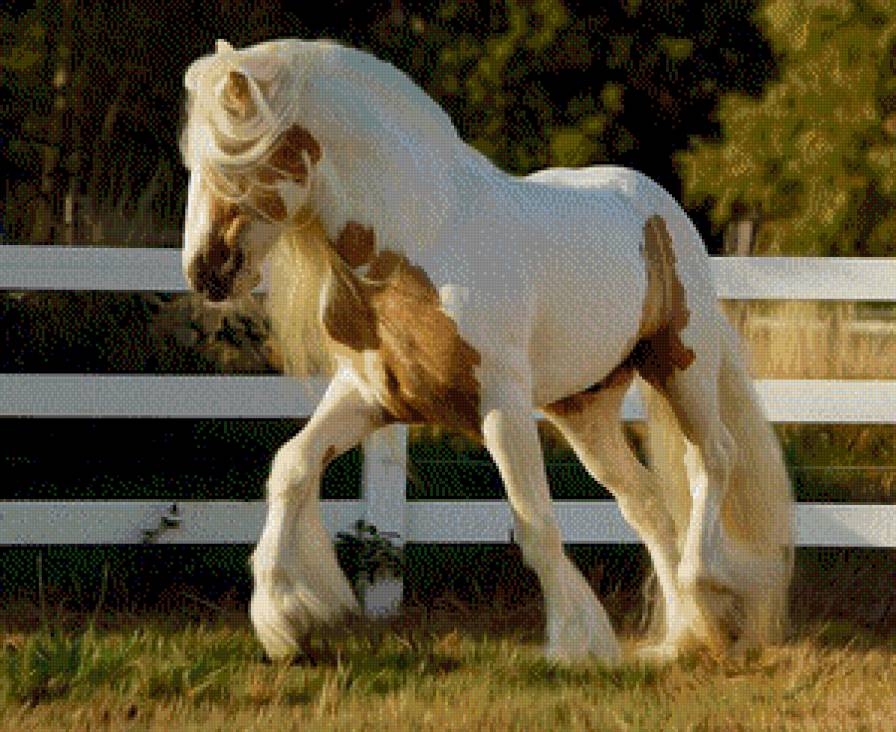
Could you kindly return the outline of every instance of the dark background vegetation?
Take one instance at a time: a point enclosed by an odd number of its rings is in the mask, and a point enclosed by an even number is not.
[[[649,174],[687,204],[713,253],[891,255],[896,245],[896,13],[890,2],[613,0],[387,1],[318,3],[248,2],[9,0],[0,10],[0,244],[179,246],[186,185],[177,144],[182,115],[182,75],[187,65],[223,37],[238,47],[276,37],[332,38],[366,49],[404,70],[449,111],[463,138],[506,170],[521,175],[549,165],[625,164]],[[272,452],[302,424],[297,420],[39,420],[25,418],[0,421],[2,499],[108,497],[260,497]],[[0,372],[273,373],[280,365],[261,311],[210,312],[192,295],[118,293],[0,293]],[[444,440],[413,445],[411,496],[470,495],[500,497],[495,471],[480,451],[449,469],[426,461],[453,456]],[[65,584],[80,569],[94,582],[98,566],[113,556],[122,590],[151,576],[139,570],[159,548],[53,550],[46,575]],[[216,595],[232,583],[246,590],[245,557],[225,561],[226,550],[203,550],[190,556],[171,550],[159,576],[213,575]],[[602,494],[577,466],[550,445],[552,486],[560,498]],[[460,557],[485,552],[475,563],[493,580],[495,563],[519,562],[514,548],[463,549],[436,559],[447,584],[461,582]],[[355,451],[330,468],[323,494],[333,498],[356,490],[360,458]],[[615,563],[609,558],[630,549],[606,548],[582,562],[616,568],[600,577],[605,589],[641,576],[638,562]],[[35,550],[4,550],[4,587],[16,576],[33,582]],[[851,497],[820,480],[797,482],[801,497]],[[419,574],[419,588],[432,583],[432,575]]]

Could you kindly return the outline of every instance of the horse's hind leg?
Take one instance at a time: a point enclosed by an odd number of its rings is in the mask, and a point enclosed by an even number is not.
[[[643,655],[661,660],[675,657],[688,640],[691,621],[681,600],[676,574],[679,559],[674,521],[663,501],[663,486],[659,485],[655,475],[639,462],[626,441],[620,419],[621,403],[632,380],[631,373],[617,372],[594,391],[577,394],[546,407],[543,411],[562,434],[592,477],[612,492],[624,517],[637,532],[648,549],[662,596],[662,642],[644,650]]]
[[[695,603],[703,622],[696,630],[705,642],[718,650],[725,650],[740,637],[745,623],[741,586],[745,578],[739,571],[734,547],[727,539],[722,522],[721,511],[735,457],[736,445],[721,416],[719,390],[720,344],[710,323],[690,323],[683,340],[694,349],[695,359],[687,369],[673,371],[661,387],[685,435],[699,449],[703,471],[692,471],[698,478],[691,486],[691,512],[678,571],[679,584],[689,600]]]
[[[515,521],[515,531],[525,561],[538,575],[545,598],[548,640],[545,654],[550,658],[568,661],[593,655],[605,661],[615,661],[619,656],[619,647],[607,615],[584,578],[563,551],[561,534],[552,507],[536,424],[526,389],[507,384],[483,391],[483,436],[486,445],[497,465],[505,486]]]
[[[258,636],[270,658],[287,658],[298,650],[298,639],[314,621],[326,622],[358,607],[352,590],[338,564],[332,544],[321,522],[318,492],[323,469],[328,461],[355,445],[383,423],[380,410],[366,402],[351,382],[337,374],[313,415],[300,433],[280,448],[274,460],[268,484],[268,513],[264,530],[251,559],[255,585],[250,606],[250,615]]]

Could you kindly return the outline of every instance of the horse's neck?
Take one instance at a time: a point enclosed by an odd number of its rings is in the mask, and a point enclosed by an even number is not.
[[[315,196],[319,216],[332,242],[349,222],[370,228],[375,232],[378,247],[407,252],[431,248],[443,239],[444,228],[454,213],[466,178],[475,174],[476,163],[464,157],[465,150],[433,150],[406,144],[390,146],[384,142],[366,149],[365,155],[357,155],[357,146],[330,144],[316,187]]]

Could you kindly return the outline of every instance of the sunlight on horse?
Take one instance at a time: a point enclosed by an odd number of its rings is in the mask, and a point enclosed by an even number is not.
[[[536,571],[545,596],[547,657],[567,661],[593,657],[610,663],[620,657],[619,643],[603,607],[565,552],[549,493],[533,410],[538,408],[558,427],[593,477],[613,491],[623,514],[647,545],[658,583],[654,629],[643,655],[668,660],[695,643],[733,653],[781,638],[793,557],[790,487],[778,445],[744,368],[737,338],[720,313],[703,241],[681,207],[648,177],[624,168],[551,169],[523,178],[506,175],[461,140],[447,115],[403,73],[365,53],[329,42],[282,40],[237,51],[224,42],[185,73],[189,114],[181,146],[190,177],[183,255],[184,273],[193,288],[215,302],[244,295],[258,283],[263,261],[270,260],[270,313],[292,374],[323,362],[333,376],[326,394],[303,430],[278,451],[269,477],[267,522],[252,559],[255,586],[249,614],[269,656],[290,657],[313,622],[329,622],[358,607],[320,518],[318,488],[325,463],[388,423],[430,423],[459,429],[483,442],[496,462],[509,499],[524,560]],[[647,405],[651,470],[640,464],[625,441],[620,420],[621,400],[636,376]]]

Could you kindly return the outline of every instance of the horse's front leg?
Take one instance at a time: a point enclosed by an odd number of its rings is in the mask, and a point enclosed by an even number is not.
[[[327,462],[355,445],[384,423],[381,408],[365,401],[347,373],[339,372],[332,380],[321,402],[301,432],[281,447],[274,459],[268,485],[268,512],[265,527],[251,560],[255,584],[249,613],[258,636],[270,658],[287,658],[297,651],[299,637],[315,622],[329,622],[358,607],[351,588],[339,566],[330,538],[322,524],[319,507],[319,484]]]
[[[546,657],[569,662],[591,655],[608,662],[617,661],[620,655],[619,645],[605,611],[584,578],[564,552],[560,530],[552,507],[536,422],[532,415],[532,405],[526,397],[527,390],[507,384],[483,394],[483,435],[486,446],[496,463],[505,486],[515,521],[515,533],[526,563],[537,573],[544,594],[547,625]]]

